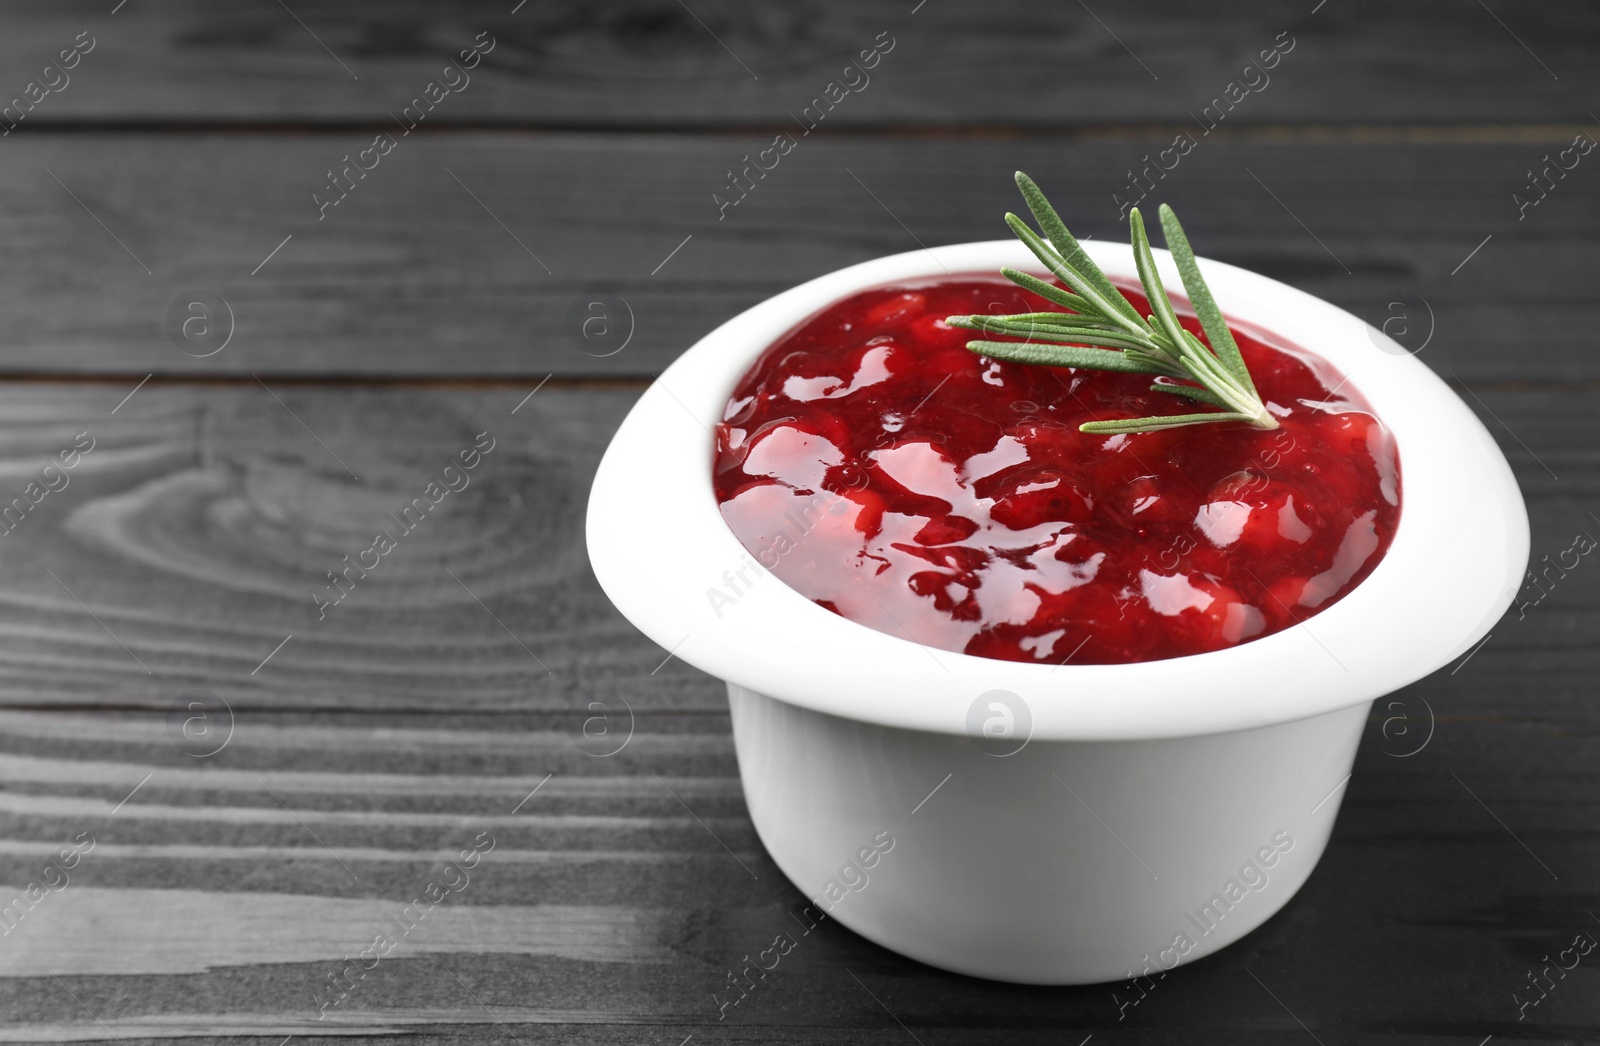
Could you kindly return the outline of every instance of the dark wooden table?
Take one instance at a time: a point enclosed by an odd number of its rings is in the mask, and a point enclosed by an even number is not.
[[[614,427],[652,375],[707,329],[769,294],[839,266],[917,246],[999,237],[1016,167],[1036,174],[1083,234],[1126,236],[1118,205],[1144,167],[1206,253],[1299,285],[1395,331],[1478,410],[1515,467],[1532,512],[1535,561],[1600,532],[1600,353],[1596,353],[1600,159],[1561,150],[1600,137],[1600,9],[1581,3],[1223,3],[727,2],[197,2],[8,4],[0,21],[0,272],[0,504],[25,492],[49,457],[93,443],[0,541],[0,902],[25,899],[0,946],[0,1041],[208,1039],[278,1043],[350,1035],[478,1042],[1358,1043],[1600,1042],[1600,952],[1535,991],[1532,974],[1580,935],[1600,936],[1600,727],[1595,692],[1600,567],[1589,558],[1526,597],[1472,656],[1376,706],[1329,852],[1300,896],[1243,942],[1174,975],[1136,1006],[1126,985],[1027,989],[944,975],[825,924],[743,1005],[720,1021],[711,991],[802,899],[766,857],[744,811],[721,686],[638,636],[600,594],[587,567],[581,520],[591,471]],[[342,599],[320,615],[313,594],[482,432],[496,441],[466,490],[451,495]],[[337,973],[436,881],[449,897],[341,997]],[[625,349],[602,357],[576,333],[571,304],[609,293],[627,300],[634,324]],[[783,133],[797,145],[722,214],[729,172]],[[574,743],[598,702],[627,746],[607,757]],[[808,134],[801,113],[845,79],[827,116]],[[446,860],[494,844],[463,883]],[[878,46],[870,78],[845,66]]]

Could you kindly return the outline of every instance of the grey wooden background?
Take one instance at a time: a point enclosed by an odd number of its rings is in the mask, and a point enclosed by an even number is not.
[[[1458,387],[1502,443],[1529,499],[1536,561],[1600,530],[1600,354],[1596,354],[1600,155],[1581,160],[1520,215],[1513,195],[1579,134],[1600,139],[1600,10],[1586,3],[1098,0],[1050,5],[952,0],[738,4],[721,0],[485,3],[96,0],[0,8],[0,102],[54,80],[0,147],[0,502],[83,431],[96,446],[0,545],[0,901],[16,896],[75,837],[96,845],[0,942],[0,1041],[302,1041],[345,1036],[527,1043],[1446,1043],[1600,1041],[1600,955],[1585,959],[1522,1013],[1529,975],[1580,933],[1600,934],[1600,725],[1595,696],[1599,569],[1586,558],[1467,659],[1376,706],[1329,853],[1302,894],[1261,930],[1118,1013],[1127,988],[1027,989],[943,975],[824,924],[726,1021],[710,992],[801,901],[763,852],[743,809],[721,687],[638,636],[598,593],[580,530],[590,473],[614,427],[652,375],[703,332],[769,294],[841,265],[917,246],[1001,236],[1016,167],[1037,175],[1083,233],[1115,238],[1127,172],[1186,132],[1197,143],[1149,197],[1178,206],[1202,252],[1279,277],[1381,323],[1403,313],[1407,344]],[[481,431],[498,441],[472,479],[320,621],[310,595]],[[497,843],[463,887],[320,1021],[328,977],[483,831]],[[604,358],[582,351],[567,309],[596,291],[623,295],[635,316],[628,347]],[[213,356],[168,335],[168,305],[198,289],[232,307],[232,339]],[[495,47],[410,135],[394,118],[479,33]],[[712,199],[741,157],[787,131],[799,144],[723,219]],[[883,32],[894,46],[811,135],[793,117]],[[1197,117],[1281,33],[1294,46],[1213,131]],[[383,132],[397,144],[319,221],[324,173]],[[197,690],[229,706],[210,721],[227,747],[200,758],[172,740]],[[616,755],[587,755],[572,741],[598,701],[632,734]],[[93,38],[65,82],[41,70],[63,49]]]

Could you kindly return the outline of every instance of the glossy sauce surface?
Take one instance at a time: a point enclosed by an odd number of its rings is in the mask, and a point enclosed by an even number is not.
[[[944,325],[947,314],[1040,311],[1054,308],[997,276],[969,275],[895,285],[855,294],[814,316],[764,351],[739,383],[715,432],[714,485],[723,516],[755,561],[813,601],[856,622],[932,647],[997,658],[1048,663],[1124,663],[1182,656],[1226,647],[1293,626],[1339,599],[1369,574],[1391,542],[1400,512],[1400,466],[1392,437],[1353,387],[1326,362],[1238,326],[1233,331],[1258,389],[1282,427],[1268,431],[1221,423],[1127,436],[1079,433],[1082,421],[1204,411],[1185,398],[1149,391],[1150,376],[1018,365],[981,358],[963,347],[976,334]],[[709,595],[718,613],[730,612],[755,566]],[[1144,315],[1144,298],[1124,291]]]

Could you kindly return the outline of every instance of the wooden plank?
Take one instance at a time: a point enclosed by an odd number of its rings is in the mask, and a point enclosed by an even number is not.
[[[577,752],[550,717],[488,714],[378,715],[240,714],[226,748],[201,760],[178,751],[163,713],[0,712],[0,878],[10,899],[63,845],[93,843],[62,885],[24,915],[0,952],[3,1041],[447,1033],[474,1041],[579,1042],[896,1042],[907,1028],[923,1042],[984,1042],[1002,1027],[1009,1042],[1170,1041],[1170,1027],[1186,1027],[1185,1042],[1272,1042],[1307,1028],[1327,1043],[1383,1027],[1385,1042],[1422,1044],[1523,1030],[1557,1037],[1600,1020],[1599,1002],[1581,968],[1522,1023],[1511,997],[1540,957],[1585,931],[1597,850],[1593,708],[1554,715],[1544,724],[1446,717],[1425,749],[1403,756],[1375,713],[1323,867],[1286,910],[1241,943],[1141,992],[1120,983],[1067,989],[1022,988],[944,974],[883,951],[828,921],[802,934],[801,898],[766,857],[743,809],[725,717],[643,714],[624,754],[598,759]],[[725,1017],[714,998],[729,970],[783,931],[798,945]],[[329,978],[381,932],[397,946],[352,987],[330,993]],[[445,871],[446,860],[493,843],[469,872]],[[443,902],[417,903],[431,881],[447,889]],[[915,841],[909,817],[895,837]]]
[[[72,691],[96,693],[95,702],[162,701],[194,686],[214,689],[226,675],[246,686],[226,699],[330,707],[575,707],[575,695],[594,693],[593,677],[674,706],[704,703],[705,685],[677,663],[659,668],[665,654],[640,641],[601,596],[589,575],[581,527],[589,477],[608,435],[637,392],[543,390],[519,407],[527,390],[464,393],[146,386],[110,413],[133,386],[10,390],[4,425],[13,446],[3,474],[19,495],[38,466],[84,431],[96,442],[60,493],[51,493],[9,534],[8,573],[32,579],[0,601],[0,618],[16,639],[4,650],[1,691],[22,705],[57,701]],[[459,454],[489,445],[467,487],[431,510],[400,516]],[[381,528],[398,543],[367,576],[343,573]],[[352,643],[370,648],[351,664]]]
[[[1591,267],[1600,226],[1594,171],[1579,165],[1522,216],[1513,200],[1531,166],[1573,137],[1491,144],[1204,139],[1178,158],[1165,140],[991,142],[804,138],[734,206],[719,210],[728,170],[771,139],[645,135],[473,134],[404,137],[320,219],[316,201],[329,168],[372,142],[370,133],[320,135],[89,134],[11,139],[3,176],[9,205],[0,214],[0,259],[12,277],[0,365],[8,373],[379,375],[649,376],[725,318],[777,291],[844,265],[907,249],[1001,236],[1000,215],[1018,204],[1009,176],[1018,166],[1036,173],[1083,236],[1125,238],[1118,200],[1131,200],[1128,170],[1165,149],[1174,165],[1144,202],[1169,201],[1181,211],[1201,252],[1275,276],[1384,324],[1399,301],[1433,332],[1421,358],[1465,380],[1600,379],[1586,333],[1594,323]],[[611,356],[582,340],[583,305],[609,289],[628,301],[633,338]],[[219,293],[232,309],[234,334],[227,344],[179,335],[194,289]]]
[[[555,712],[582,717],[588,701],[622,699],[639,710],[721,713],[721,686],[644,640],[610,606],[589,573],[582,528],[591,471],[636,391],[547,387],[525,401],[524,389],[434,390],[148,384],[111,413],[129,386],[44,386],[0,388],[0,504],[21,491],[41,463],[86,432],[95,442],[61,491],[49,494],[0,542],[0,703],[10,707],[166,707],[191,688],[215,692],[238,709]],[[1542,700],[1565,715],[1588,709],[1588,681],[1600,665],[1594,644],[1600,572],[1588,565],[1559,580],[1517,621],[1514,613],[1465,670],[1421,684],[1426,698],[1466,714],[1509,714],[1505,692],[1526,693],[1526,672],[1539,671]],[[1535,559],[1567,549],[1579,531],[1600,535],[1600,462],[1593,437],[1594,390],[1484,390],[1468,396],[1502,440],[1533,510]],[[464,488],[403,529],[392,519],[484,432],[495,442]],[[383,528],[397,543],[365,577],[351,573],[341,600],[327,573],[355,561]]]
[[[828,922],[805,934],[780,968],[723,1018],[713,997],[730,968],[795,923],[800,897],[767,858],[744,811],[720,685],[647,644],[607,607],[582,562],[581,503],[595,459],[634,391],[547,386],[516,409],[521,389],[433,390],[147,384],[127,400],[122,386],[45,384],[0,390],[0,481],[14,487],[81,430],[96,438],[70,480],[6,538],[0,622],[0,880],[16,893],[67,843],[94,840],[63,889],[47,893],[0,948],[3,1041],[435,1034],[482,1042],[749,1042],[986,1041],[1000,1028],[1011,1042],[1164,1041],[1181,1025],[1189,1043],[1273,1042],[1306,1026],[1327,1043],[1383,1028],[1386,1042],[1422,1044],[1525,1030],[1510,999],[1530,965],[1583,929],[1596,859],[1595,567],[1579,567],[1475,654],[1375,708],[1328,857],[1300,896],[1255,935],[1123,1006],[1138,993],[1124,985],[1034,990],[945,975],[887,953]],[[1567,547],[1600,494],[1592,436],[1593,391],[1484,388],[1478,404],[1505,443],[1533,508],[1536,555]],[[316,575],[483,430],[497,440],[455,503],[446,503],[320,622],[307,595]],[[353,988],[330,995],[329,978],[437,880],[452,893],[396,928],[397,949]],[[1598,1019],[1581,970],[1534,1011],[1531,1028],[1567,1037]],[[620,716],[619,697],[634,710],[624,746],[610,756],[587,754],[575,742],[597,699]],[[194,689],[230,702],[203,757],[173,739]],[[495,842],[464,884],[443,862],[485,840]]]
[[[1237,103],[1226,118],[1239,124],[1581,120],[1585,88],[1595,87],[1590,56],[1600,24],[1592,7],[1573,0],[1525,10],[1431,2],[1396,5],[1370,0],[1262,11],[1169,1],[1042,5],[1009,0],[982,5],[822,0],[755,9],[726,0],[602,5],[402,2],[375,7],[345,0],[302,10],[264,2],[223,10],[196,0],[166,0],[109,10],[100,2],[9,5],[0,39],[0,67],[13,71],[5,90],[22,96],[45,65],[86,31],[95,42],[57,93],[47,93],[26,120],[32,127],[121,122],[376,122],[415,99],[482,32],[495,46],[458,84],[427,118],[438,123],[581,127],[709,127],[781,124],[837,81],[844,98],[827,120],[845,126],[949,125],[1059,128],[1138,123],[1190,124],[1189,114],[1226,97],[1231,82]],[[841,71],[882,33],[894,43],[850,94]],[[1276,46],[1291,48],[1262,70],[1244,70]]]

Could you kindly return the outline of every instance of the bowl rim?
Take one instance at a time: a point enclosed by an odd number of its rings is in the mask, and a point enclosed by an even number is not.
[[[672,655],[717,677],[802,707],[886,726],[959,735],[971,733],[972,711],[1002,691],[1032,740],[1136,740],[1249,729],[1309,717],[1380,697],[1447,664],[1483,636],[1512,602],[1528,561],[1529,527],[1523,499],[1503,453],[1475,414],[1432,370],[1382,333],[1343,309],[1265,276],[1217,261],[1199,260],[1230,321],[1260,329],[1328,360],[1358,389],[1395,436],[1402,467],[1402,512],[1389,552],[1359,586],[1300,625],[1222,650],[1157,661],[1104,665],[1048,665],[998,660],[931,647],[847,620],[813,603],[756,563],[723,520],[712,487],[710,434],[734,387],[758,354],[807,317],[858,290],[931,276],[997,273],[1000,267],[1039,268],[1025,247],[1012,239],[941,246],[873,259],[817,277],[748,308],[701,338],[654,380],[626,416],[597,467],[587,511],[586,542],[596,579],[624,617]],[[1092,240],[1083,246],[1112,279],[1137,278],[1129,245]],[[1167,287],[1182,286],[1169,252],[1157,249],[1156,264]]]

